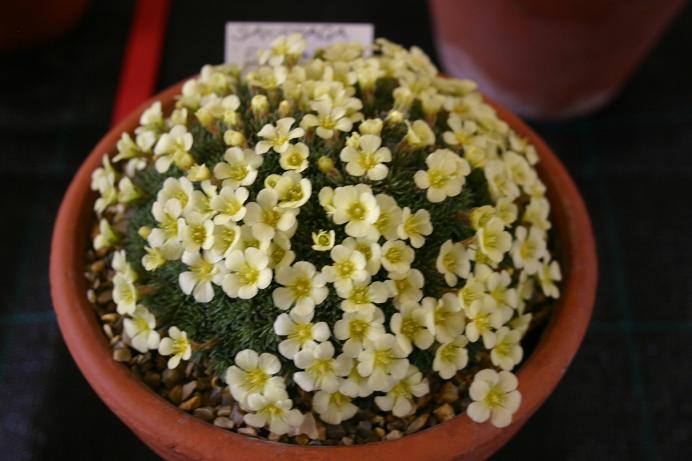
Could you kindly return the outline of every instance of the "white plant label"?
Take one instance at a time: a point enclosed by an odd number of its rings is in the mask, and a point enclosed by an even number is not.
[[[274,39],[278,36],[294,33],[300,33],[305,37],[306,43],[305,55],[312,55],[315,50],[336,42],[356,42],[368,45],[372,43],[374,36],[374,28],[373,24],[357,23],[309,23],[275,22],[227,22],[225,28],[225,62],[237,64],[241,66],[256,61],[258,50],[269,47]]]

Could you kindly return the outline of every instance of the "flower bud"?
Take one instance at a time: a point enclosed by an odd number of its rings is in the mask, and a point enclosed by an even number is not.
[[[251,101],[251,110],[253,114],[257,117],[263,117],[267,115],[269,110],[269,102],[266,96],[261,94],[258,94],[253,97]]]
[[[247,141],[245,136],[242,132],[233,130],[227,130],[224,134],[224,142],[228,145],[234,147],[241,147],[245,146]]]

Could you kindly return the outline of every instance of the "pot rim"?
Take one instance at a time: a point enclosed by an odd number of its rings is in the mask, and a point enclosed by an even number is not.
[[[89,224],[93,219],[92,205],[94,194],[90,189],[91,172],[100,164],[102,154],[114,152],[116,143],[123,131],[131,132],[137,124],[141,113],[155,101],[161,101],[164,108],[170,107],[182,88],[183,81],[169,87],[145,102],[108,132],[86,158],[73,179],[62,201],[54,227],[50,258],[51,295],[62,335],[74,360],[89,383],[106,405],[143,440],[160,454],[179,459],[216,459],[231,454],[249,459],[274,457],[284,459],[352,459],[356,456],[378,457],[384,460],[400,459],[403,452],[409,459],[442,459],[464,455],[475,459],[489,456],[512,437],[553,391],[575,354],[583,338],[593,309],[597,280],[597,258],[592,228],[586,207],[573,181],[556,156],[540,137],[515,115],[485,95],[484,99],[495,108],[499,117],[521,136],[527,138],[535,147],[541,160],[535,167],[547,188],[547,196],[551,204],[551,218],[561,246],[560,260],[563,271],[562,293],[555,310],[537,345],[516,372],[522,397],[522,403],[509,426],[501,429],[471,421],[465,414],[399,439],[347,446],[299,446],[248,437],[216,427],[179,409],[149,388],[124,365],[113,360],[111,349],[86,296],[87,284],[83,274],[85,263],[85,243],[89,241]]]

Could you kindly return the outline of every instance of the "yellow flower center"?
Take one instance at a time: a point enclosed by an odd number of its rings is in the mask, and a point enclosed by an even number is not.
[[[502,356],[505,356],[509,354],[511,349],[511,344],[504,340],[495,345],[495,349],[498,354]]]
[[[224,245],[225,248],[227,248],[233,243],[236,238],[236,233],[235,229],[231,228],[222,228],[219,236],[221,241]]]
[[[323,358],[319,359],[316,359],[312,365],[309,368],[310,373],[316,376],[322,376],[326,374],[329,374],[333,372],[333,360],[330,358]]]
[[[481,313],[474,319],[474,324],[475,322],[476,326],[479,331],[483,332],[487,330],[489,325],[489,314],[487,313]]]
[[[438,169],[432,169],[428,171],[428,176],[431,187],[436,188],[441,188],[445,186],[448,181],[449,181],[450,177]]]
[[[190,233],[191,240],[198,245],[202,245],[205,241],[207,237],[207,230],[203,224],[190,225],[191,230]]]
[[[277,418],[283,415],[285,410],[273,404],[269,404],[264,408],[260,411],[258,413],[266,416],[269,421]]]
[[[420,327],[417,322],[413,319],[409,317],[402,321],[401,330],[400,330],[403,335],[410,339],[414,337],[417,331]]]
[[[401,262],[403,257],[403,253],[401,249],[397,247],[390,247],[385,254],[385,256],[390,262],[395,263]]]
[[[367,304],[370,302],[369,295],[369,291],[368,286],[359,286],[354,288],[352,293],[350,297],[353,302],[357,304]]]
[[[298,152],[293,152],[288,156],[287,161],[290,166],[294,167],[298,167],[302,164],[303,159],[302,155]]]
[[[264,223],[272,227],[276,226],[281,216],[279,213],[274,210],[270,209],[264,209],[262,214],[263,214],[262,218]]]
[[[286,195],[286,200],[292,202],[296,202],[302,200],[304,196],[304,192],[302,186],[299,184],[294,184],[288,191]]]
[[[371,247],[367,244],[360,244],[356,246],[356,250],[363,254],[367,260],[371,259],[372,255]]]
[[[378,219],[374,224],[377,230],[381,232],[381,233],[389,227],[391,221],[391,217],[390,213],[384,212],[382,210]]]
[[[243,180],[247,176],[248,172],[248,167],[240,163],[236,163],[229,165],[229,177],[234,180],[239,181]]]
[[[273,141],[272,141],[274,146],[280,146],[285,143],[289,141],[288,135],[285,133],[280,133],[275,136],[275,137]]]
[[[128,282],[129,283],[124,283],[120,285],[119,290],[118,289],[120,299],[126,304],[130,304],[135,302],[136,298],[135,290],[132,284]]]
[[[497,247],[498,237],[496,233],[492,232],[487,232],[487,231],[483,233],[483,245],[487,248],[495,248]]]
[[[239,280],[242,285],[254,285],[258,281],[260,272],[257,268],[246,263],[238,272],[238,276]]]
[[[249,392],[261,392],[264,388],[264,387],[270,376],[266,373],[260,368],[256,368],[247,372],[244,379],[244,384]]]
[[[203,259],[201,259],[196,265],[191,267],[191,271],[195,274],[200,281],[208,281],[212,279],[214,269],[214,265],[211,263]]]
[[[276,245],[271,252],[270,257],[271,260],[274,265],[278,265],[283,259],[286,253],[286,250]]]
[[[520,247],[520,254],[524,260],[532,259],[534,257],[536,250],[536,246],[533,241],[529,240],[525,240]]]
[[[347,404],[351,401],[351,398],[342,394],[341,392],[337,391],[330,395],[330,402],[337,407],[341,407]]]
[[[183,208],[187,205],[189,198],[187,194],[182,190],[180,189],[176,189],[171,195],[171,197],[177,199],[180,203]]]
[[[236,214],[241,208],[241,204],[238,200],[234,199],[230,199],[226,201],[225,200],[224,206],[222,211],[226,214],[232,216]]]
[[[304,324],[296,324],[293,332],[289,335],[289,339],[293,339],[298,341],[299,343],[303,344],[313,339],[313,325],[310,323],[306,323]]]
[[[447,271],[452,272],[454,272],[456,267],[456,259],[452,253],[450,252],[449,252],[444,255],[443,260],[443,264]]]
[[[260,243],[259,240],[251,236],[250,236],[245,239],[244,239],[242,243],[245,248],[259,248]]]
[[[326,233],[319,233],[317,237],[317,244],[320,246],[329,246],[330,242],[330,238],[328,234]]]
[[[489,408],[494,408],[502,405],[504,398],[504,392],[497,386],[493,386],[489,391],[486,396],[484,400]]]
[[[407,235],[415,235],[419,233],[418,228],[419,224],[413,216],[406,220],[404,224],[404,229]]]
[[[435,324],[443,326],[446,324],[448,318],[451,317],[451,312],[444,308],[437,308],[439,309],[435,309],[434,316],[434,320]]]
[[[378,162],[373,153],[361,153],[358,158],[358,163],[361,167],[367,171],[371,169],[376,166]]]
[[[349,278],[355,271],[355,266],[353,262],[349,260],[344,261],[335,263],[335,269],[337,273],[340,278]]]
[[[448,363],[456,361],[457,352],[459,348],[452,344],[448,344],[444,346],[443,345],[440,355],[443,361]]]
[[[303,298],[309,295],[311,291],[311,280],[304,276],[296,278],[292,290],[296,298]]]
[[[137,331],[142,332],[147,332],[151,331],[151,328],[148,322],[142,317],[137,316],[132,319],[137,329]]]
[[[376,350],[374,353],[374,367],[380,369],[387,369],[392,362],[395,358],[393,353],[390,348],[385,350]]]
[[[349,325],[349,329],[350,337],[360,341],[364,339],[370,327],[369,323],[363,320],[357,319],[353,319]]]
[[[464,130],[454,131],[454,135],[459,144],[464,144],[468,143],[471,138],[471,134]]]
[[[351,204],[347,211],[348,217],[352,220],[363,220],[366,214],[366,210],[362,203],[358,202],[353,202],[355,203]]]
[[[172,345],[173,355],[181,355],[185,353],[189,345],[187,340],[185,339],[187,338],[180,337],[175,340]]]
[[[318,117],[318,118],[320,122],[320,126],[326,129],[330,130],[334,128],[336,124],[336,120],[335,120],[330,116],[332,115],[324,115],[326,116],[322,116]]]
[[[470,306],[472,302],[478,299],[481,293],[478,289],[474,289],[473,285],[467,284],[458,292],[463,301],[466,306]]]
[[[411,397],[411,385],[407,380],[403,380],[398,383],[390,390],[390,394],[396,397],[402,397],[407,398]]]
[[[167,238],[177,237],[179,229],[178,227],[178,223],[176,219],[167,215],[161,224],[161,228]]]

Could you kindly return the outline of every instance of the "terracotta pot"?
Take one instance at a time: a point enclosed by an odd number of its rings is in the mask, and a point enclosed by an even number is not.
[[[151,390],[124,365],[112,360],[112,352],[91,306],[86,298],[87,283],[83,276],[85,264],[85,249],[89,242],[89,231],[94,219],[92,208],[95,196],[90,190],[90,174],[100,164],[103,153],[113,152],[121,132],[134,130],[142,111],[156,99],[169,109],[181,88],[179,83],[144,104],[110,131],[97,145],[76,174],[62,202],[54,229],[50,263],[51,294],[62,334],[71,353],[85,377],[106,405],[148,445],[160,455],[169,460],[217,460],[228,459],[335,460],[376,459],[380,461],[469,459],[483,459],[495,452],[512,437],[553,391],[579,347],[591,316],[596,287],[597,265],[593,235],[585,206],[573,182],[550,148],[520,120],[499,105],[495,105],[501,117],[536,146],[540,159],[539,174],[548,187],[548,197],[552,205],[552,219],[561,244],[561,261],[565,276],[563,292],[554,315],[537,346],[517,372],[523,401],[510,426],[503,429],[473,422],[464,414],[449,421],[398,440],[354,446],[326,447],[289,445],[250,438],[223,430],[181,411]]]
[[[0,51],[5,51],[37,45],[59,38],[76,25],[83,16],[90,2],[89,0],[22,0],[16,1],[3,2],[0,18]]]
[[[462,75],[477,81],[481,89],[519,114],[539,118],[564,118],[588,113],[608,103],[617,93],[625,81],[653,46],[667,25],[684,4],[684,0],[633,1],[629,0],[429,0],[438,52],[447,72],[455,76]]]

